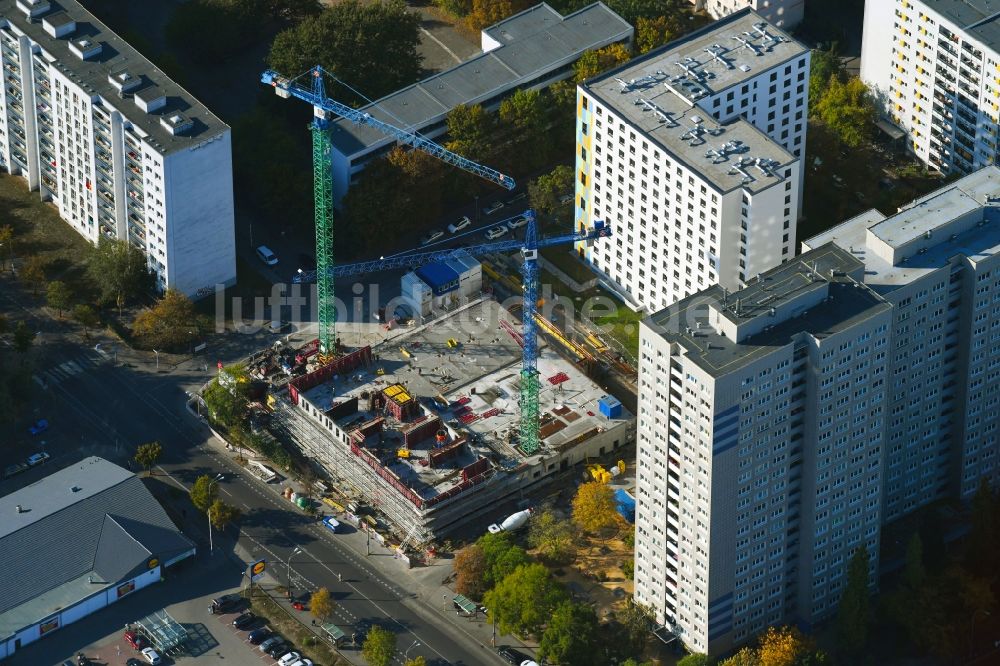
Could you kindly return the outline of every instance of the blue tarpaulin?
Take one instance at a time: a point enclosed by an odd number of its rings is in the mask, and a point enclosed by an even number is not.
[[[618,489],[615,493],[616,507],[618,512],[630,523],[634,523],[635,517],[635,500],[625,489]]]

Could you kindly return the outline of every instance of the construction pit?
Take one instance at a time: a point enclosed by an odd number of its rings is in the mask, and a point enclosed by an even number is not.
[[[521,348],[516,339],[521,324],[495,301],[486,298],[379,343],[344,355],[332,364],[293,379],[287,386],[287,397],[278,401],[275,415],[299,446],[352,500],[370,505],[406,545],[416,546],[446,537],[476,521],[486,525],[504,518],[498,513],[502,504],[520,501],[577,464],[612,453],[634,442],[636,418],[585,375],[581,369],[558,355],[539,335],[539,450],[529,454],[518,448]]]

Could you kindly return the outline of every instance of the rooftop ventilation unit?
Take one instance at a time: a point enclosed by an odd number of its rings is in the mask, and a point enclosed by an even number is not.
[[[161,117],[160,121],[162,126],[176,136],[190,129],[193,125],[193,121],[185,115],[179,113],[175,113],[167,116]]]
[[[150,113],[159,109],[166,105],[166,98],[162,90],[158,87],[154,85],[138,91],[134,94],[134,99],[136,106],[145,112]]]
[[[712,55],[713,59],[719,62],[727,69],[733,69],[734,65],[723,56],[729,51],[717,43],[704,49],[708,53]]]
[[[46,16],[42,20],[42,24],[45,31],[51,36],[55,38],[61,38],[69,35],[76,31],[76,21],[65,12],[57,12]]]
[[[748,167],[754,164],[753,158],[740,158],[731,168],[728,175],[736,175],[738,174],[742,176],[742,184],[748,184],[755,180],[746,169]]]
[[[17,6],[22,13],[29,19],[37,18],[50,10],[51,6],[49,0],[17,0]]]
[[[125,69],[108,75],[108,81],[117,91],[119,96],[123,96],[127,93],[131,92],[141,85],[142,81],[140,77],[135,76]]]
[[[774,170],[779,164],[777,161],[766,158],[761,158],[759,157],[752,160],[752,165],[759,169],[764,175],[771,177],[778,177]]]
[[[669,113],[664,111],[654,103],[643,98],[639,98],[638,103],[642,104],[646,110],[652,111],[656,118],[670,127],[675,127],[679,124],[671,117]]]
[[[752,51],[757,56],[762,56],[763,53],[759,47],[748,40],[747,37],[752,37],[752,33],[745,32],[740,35],[735,35],[731,38],[741,43],[742,46]]]
[[[87,60],[96,56],[102,52],[102,44],[99,42],[94,42],[88,39],[84,38],[70,42],[69,48],[72,53],[82,60]]]
[[[771,35],[767,31],[768,24],[764,22],[754,24],[753,29],[762,39],[762,46],[769,51],[774,46],[783,42],[784,40],[780,37]]]

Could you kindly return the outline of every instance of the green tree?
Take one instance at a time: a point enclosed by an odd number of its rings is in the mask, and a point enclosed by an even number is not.
[[[382,158],[371,161],[348,191],[342,202],[343,216],[348,228],[359,230],[351,245],[356,252],[370,254],[384,247],[384,239],[394,237],[424,223],[420,204],[419,193],[410,186],[410,181],[399,167]]]
[[[0,336],[6,335],[9,331],[10,323],[8,318],[6,314],[0,312]]]
[[[539,657],[551,662],[576,666],[600,666],[607,662],[600,649],[599,622],[593,607],[585,604],[576,604],[568,601],[560,604],[548,619],[539,644]]]
[[[177,50],[188,54],[190,58],[199,63],[209,63],[233,54],[245,44],[243,38],[250,27],[243,16],[219,0],[189,0],[175,7],[165,28],[165,35],[170,46]]]
[[[168,289],[152,308],[148,308],[137,314],[132,326],[132,333],[143,347],[165,351],[182,351],[189,348],[202,334],[205,324],[195,311],[194,305],[188,297],[175,289]]]
[[[748,647],[744,647],[732,656],[719,663],[719,666],[760,666],[755,649]]]
[[[347,84],[363,90],[372,99],[377,99],[417,80],[421,71],[422,56],[418,52],[420,14],[408,12],[402,0],[375,0],[368,2],[345,0],[328,7],[316,17],[307,17],[296,25],[278,34],[273,43],[268,58],[268,66],[288,76],[297,76],[318,64]],[[347,87],[330,92],[336,97],[360,103],[365,100]]]
[[[376,625],[369,632],[362,646],[362,655],[370,666],[389,666],[397,653],[396,636],[393,632]]]
[[[156,441],[142,444],[137,447],[134,459],[148,474],[151,467],[156,464],[163,452],[162,445]]]
[[[46,291],[46,299],[48,306],[56,310],[59,318],[61,319],[64,311],[70,308],[73,296],[69,286],[60,281],[53,281],[48,284]]]
[[[421,655],[419,655],[411,659],[407,660],[403,666],[427,666],[426,658]]]
[[[154,278],[148,268],[145,253],[125,240],[115,240],[107,239],[102,236],[97,246],[92,250],[87,262],[87,273],[93,282],[99,287],[102,300],[115,304],[119,311],[119,317],[126,302],[145,292],[151,291],[154,287]]]
[[[678,661],[677,666],[711,666],[711,662],[709,658],[706,654],[694,653],[687,655]]]
[[[599,482],[593,481],[582,484],[578,489],[572,501],[573,511],[573,522],[584,531],[594,533],[620,526],[621,518],[617,511],[617,506],[613,489],[609,486]]]
[[[683,10],[677,0],[610,0],[606,4],[621,17],[631,24],[636,25],[640,18],[653,18],[663,15],[680,14]]]
[[[481,599],[487,588],[485,580],[486,560],[482,548],[477,544],[470,544],[456,553],[453,564],[453,569],[455,573],[455,588],[458,593],[476,600]]]
[[[217,498],[208,509],[208,516],[212,526],[219,530],[224,530],[228,525],[236,520],[240,517],[241,513],[237,507],[228,504]]]
[[[335,607],[330,590],[324,587],[321,587],[311,594],[309,603],[310,613],[321,622],[326,622],[332,617]]]
[[[472,9],[472,0],[434,0],[434,4],[446,12],[460,18],[465,17]]]
[[[13,245],[14,239],[14,228],[10,225],[4,225],[0,227],[0,252],[7,255],[10,261],[11,271],[14,267],[13,257],[14,255]],[[0,270],[3,270],[3,262],[0,258]]]
[[[965,566],[972,575],[986,576],[995,574],[998,555],[996,501],[987,477],[983,475],[980,479],[976,492],[971,501],[971,531],[967,540],[965,555]]]
[[[571,522],[557,517],[553,511],[545,510],[532,517],[529,527],[528,543],[544,558],[554,563],[566,563],[572,559],[575,551],[576,532]]]
[[[529,0],[472,0],[470,9],[465,19],[466,26],[472,31],[479,31],[512,15],[525,9],[532,4]]]
[[[847,73],[839,54],[832,45],[829,50],[815,50],[811,51],[810,66],[809,93],[810,107],[810,115],[814,115],[816,105],[824,95],[831,79],[834,78],[843,84],[847,79]]]
[[[480,105],[469,105],[459,104],[450,111],[447,116],[448,138],[447,147],[454,152],[473,160],[480,160],[486,158],[494,152],[493,140],[496,135],[496,127],[495,118]]]
[[[23,356],[31,347],[35,339],[36,333],[28,327],[24,321],[19,321],[15,328],[13,338],[13,344],[16,351]]]
[[[503,633],[536,634],[548,620],[553,612],[567,597],[564,588],[552,578],[550,571],[543,565],[535,563],[521,565],[484,595],[484,604],[490,609],[490,613]]]
[[[632,598],[616,613],[615,619],[621,628],[621,637],[625,639],[629,647],[629,651],[633,653],[641,653],[650,634],[650,628],[653,624],[654,616],[652,607],[636,601]]]
[[[200,511],[207,512],[218,496],[218,483],[216,479],[209,475],[201,475],[195,481],[189,493],[193,505]]]
[[[83,327],[85,339],[89,339],[89,330],[95,328],[100,325],[100,319],[97,312],[92,306],[85,304],[79,304],[74,307],[72,314],[73,319]]]
[[[519,88],[511,95],[503,100],[499,108],[499,115],[502,121],[511,125],[524,132],[539,133],[544,129],[545,112],[542,94],[538,90]]]
[[[566,206],[559,201],[561,197],[573,194],[574,184],[574,173],[573,168],[567,165],[561,165],[554,168],[551,172],[542,175],[529,183],[528,188],[529,198],[532,208],[540,214],[555,215],[569,215],[573,206]]]
[[[840,643],[848,653],[859,654],[866,644],[869,618],[869,556],[866,547],[862,545],[856,550],[848,564],[846,583],[839,605],[837,620]]]
[[[31,290],[33,295],[37,294],[38,286],[45,282],[47,263],[41,256],[33,255],[26,258],[22,264],[19,273],[19,279],[31,285]]]
[[[638,17],[635,28],[635,43],[638,53],[644,54],[673,40],[680,31],[676,18],[663,15],[649,18],[645,17]]]
[[[521,565],[529,563],[530,559],[522,548],[514,544],[509,533],[502,532],[497,534],[487,533],[479,538],[476,543],[481,548],[485,562],[485,567],[483,575],[483,582],[487,589],[492,588]]]
[[[575,83],[580,83],[618,65],[625,63],[632,57],[628,48],[621,44],[613,44],[600,49],[586,51],[573,66]]]
[[[633,657],[630,657],[623,662],[621,662],[621,666],[656,666],[651,662],[640,662]],[[678,666],[682,666],[685,657],[678,662]],[[695,666],[702,666],[696,662],[695,662]]]
[[[240,423],[248,410],[249,399],[250,379],[244,364],[235,364],[221,369],[216,377],[204,391],[202,395],[209,412],[209,417],[213,422],[220,423],[228,427],[233,427]]]
[[[835,77],[831,77],[822,96],[815,104],[816,114],[847,148],[857,148],[867,143],[873,136],[877,114],[873,99],[866,85],[858,77],[851,77],[845,84]]]

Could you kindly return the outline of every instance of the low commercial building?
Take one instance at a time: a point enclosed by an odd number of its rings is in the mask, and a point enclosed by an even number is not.
[[[90,457],[0,499],[0,567],[5,573],[0,579],[0,658],[9,657],[22,647],[44,637],[147,586],[160,581],[164,569],[195,554],[195,545],[180,532],[137,475],[100,457]]]
[[[458,105],[481,105],[490,110],[498,108],[502,100],[520,88],[540,89],[572,75],[572,65],[585,52],[617,43],[631,43],[633,27],[599,1],[564,17],[543,2],[483,30],[481,39],[483,52],[456,66],[380,99],[361,109],[375,117],[428,138],[433,138],[445,133],[447,114]],[[386,154],[397,145],[396,141],[377,130],[341,119],[333,123],[331,131],[334,201],[340,203],[353,181],[371,159]]]
[[[468,300],[474,299],[482,289],[482,270],[480,262],[466,252],[458,251],[448,260],[428,264],[406,274],[401,279],[401,293],[417,315],[427,316],[434,310],[442,311]]]

